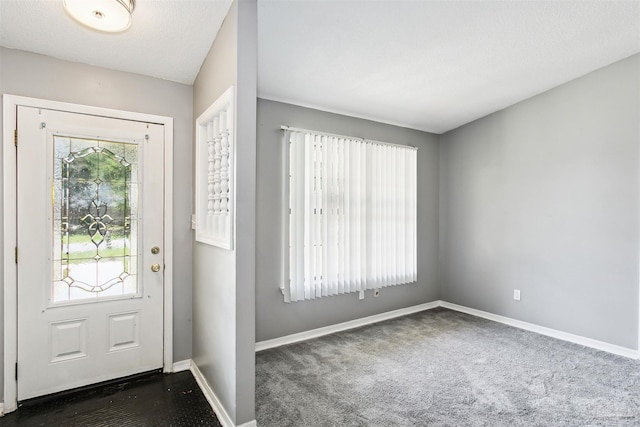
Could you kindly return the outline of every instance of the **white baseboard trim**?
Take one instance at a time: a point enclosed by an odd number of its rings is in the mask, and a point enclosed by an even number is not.
[[[518,328],[562,340],[626,357],[634,359],[638,359],[640,355],[638,350],[627,348],[577,335],[549,328],[526,322],[503,316],[455,304],[444,301],[440,301],[440,306],[449,309],[461,312]]]
[[[192,360],[190,359],[186,359],[188,360],[184,360],[173,363],[172,370],[173,374],[174,373],[190,370],[192,364]]]
[[[444,301],[438,300],[432,302],[383,313],[363,318],[302,332],[256,343],[255,352],[304,341],[390,319],[438,307],[442,307],[461,312],[543,335],[633,359],[640,359],[640,350],[632,349],[569,333],[491,313]]]
[[[255,348],[256,352],[285,345],[296,343],[347,330],[391,319],[438,307],[441,301],[435,301],[427,303],[387,312],[337,324],[310,330],[256,343]]]
[[[256,420],[255,420],[236,426],[229,416],[213,390],[209,385],[196,363],[191,361],[190,366],[190,370],[203,393],[223,427],[257,427]]]
[[[195,379],[210,405],[214,411],[220,422],[225,427],[233,427],[234,424],[221,403],[201,372],[195,362],[190,365],[190,370],[194,376]]]

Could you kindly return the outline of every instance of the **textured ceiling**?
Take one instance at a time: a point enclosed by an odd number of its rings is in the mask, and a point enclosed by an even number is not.
[[[542,1],[511,0],[433,1],[421,0],[258,0],[258,96],[437,133],[441,133],[520,101],[640,51],[640,0]],[[191,84],[231,4],[231,0],[137,0],[132,27],[122,34],[102,34],[80,26],[63,12],[62,0],[0,0],[0,45],[90,64]]]
[[[267,98],[438,133],[447,131],[518,102],[640,51],[640,1],[485,1],[366,1],[258,0],[258,32],[259,96]]]
[[[62,0],[0,0],[0,45],[7,47],[39,53],[62,59],[136,73],[189,84],[193,82],[231,4],[231,0],[137,0],[132,25],[126,32],[115,34],[106,34],[93,31],[78,24],[63,11]]]

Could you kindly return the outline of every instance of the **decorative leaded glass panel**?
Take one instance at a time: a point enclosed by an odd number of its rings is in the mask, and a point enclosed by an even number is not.
[[[137,272],[137,170],[138,146],[134,144],[54,136],[53,195],[53,259],[52,300],[54,304],[81,300],[129,296],[138,294]]]

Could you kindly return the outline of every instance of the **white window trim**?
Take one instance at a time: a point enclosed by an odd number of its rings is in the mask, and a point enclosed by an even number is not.
[[[196,241],[230,250],[235,246],[233,241],[235,217],[235,199],[234,195],[235,179],[235,139],[234,86],[230,86],[213,104],[196,119],[196,157],[195,194]],[[229,185],[226,193],[222,194],[220,187],[222,183]],[[222,208],[225,214],[220,214]],[[223,201],[225,206],[220,207]]]

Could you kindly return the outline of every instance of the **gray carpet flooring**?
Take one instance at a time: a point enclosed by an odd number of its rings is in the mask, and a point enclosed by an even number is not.
[[[256,418],[259,427],[377,426],[640,426],[640,362],[536,334],[442,308],[440,308],[300,343],[259,352],[256,356]]]

